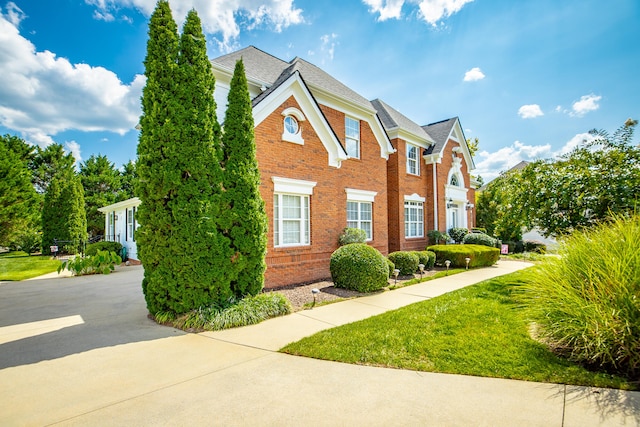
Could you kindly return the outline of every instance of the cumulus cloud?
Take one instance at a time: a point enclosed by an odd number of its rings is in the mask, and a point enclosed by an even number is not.
[[[589,94],[581,97],[580,100],[573,103],[572,108],[570,115],[578,117],[582,117],[587,113],[599,109],[600,105],[598,103],[602,98],[601,96],[597,96],[593,94]]]
[[[68,130],[93,131],[110,131],[124,134],[136,125],[140,112],[140,98],[145,79],[140,74],[129,84],[124,84],[113,72],[101,67],[95,67],[85,64],[73,64],[49,51],[38,52],[30,41],[20,35],[18,28],[11,20],[11,14],[0,9],[0,103],[0,125],[22,133],[26,140],[41,146],[49,145],[57,133]]]
[[[337,40],[338,36],[334,33],[330,34],[322,35],[321,40],[322,44],[320,49],[322,53],[326,56],[329,61],[333,61],[335,50],[336,45],[338,44]],[[324,58],[322,62],[324,63]]]
[[[74,141],[66,141],[64,145],[67,151],[70,152],[76,161],[76,162],[80,162],[82,160],[81,153],[80,144]]]
[[[201,20],[204,32],[208,34],[221,34],[221,38],[216,40],[220,49],[224,51],[230,51],[236,47],[236,41],[240,33],[241,26],[249,30],[260,26],[267,26],[278,32],[292,25],[303,23],[304,21],[301,9],[295,7],[292,0],[228,0],[214,1],[192,0],[171,1],[172,14],[180,28],[189,10],[196,9]],[[157,0],[84,0],[87,4],[95,6],[98,13],[105,16],[116,15],[123,9],[135,9],[149,17],[156,6]]]
[[[518,111],[518,115],[523,119],[534,118],[545,115],[538,104],[531,104],[529,105],[524,105],[520,107]]]
[[[475,67],[466,72],[463,79],[465,82],[476,81],[481,80],[485,78],[485,74],[483,73],[479,67]]]
[[[467,3],[470,3],[474,0],[421,0],[418,2],[419,6],[419,13],[420,17],[433,26],[436,26],[438,22],[449,17],[462,9]]]
[[[405,0],[363,0],[363,3],[369,7],[370,12],[379,14],[378,21],[384,21],[388,19],[399,19],[401,16],[401,10]]]

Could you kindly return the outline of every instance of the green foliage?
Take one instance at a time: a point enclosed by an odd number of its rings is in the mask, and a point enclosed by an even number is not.
[[[109,251],[117,253],[115,254],[120,254],[122,249],[122,244],[118,242],[104,241],[93,243],[86,246],[85,255],[90,256],[96,255],[98,251]]]
[[[636,381],[640,380],[640,279],[640,216],[636,215],[628,219],[618,215],[612,223],[604,223],[584,232],[575,232],[560,244],[559,257],[549,257],[534,271],[534,275],[523,287],[522,299],[526,306],[531,319],[537,324],[540,336],[555,350],[575,361],[592,366],[600,366],[619,372]]]
[[[266,269],[266,260],[268,221],[263,200],[260,193],[260,175],[257,162],[252,107],[243,63],[240,59],[236,64],[229,91],[227,108],[224,122],[223,147],[223,184],[224,188],[221,224],[223,234],[230,239],[234,257],[234,268],[238,273],[237,279],[232,281],[231,286],[235,296],[239,297],[258,294],[264,286],[264,273]]]
[[[115,269],[115,265],[119,265],[122,261],[121,257],[114,252],[108,251],[98,251],[95,255],[83,257],[78,256],[62,263],[57,270],[59,273],[66,268],[67,269],[76,275],[101,274],[108,274]]]
[[[445,243],[450,240],[450,236],[446,233],[441,232],[438,230],[431,230],[427,232],[427,236],[431,244],[436,244]]]
[[[337,248],[332,255],[330,261],[330,270],[335,287],[355,290],[361,292],[370,292],[382,289],[388,284],[387,280],[389,276],[389,266],[384,256],[377,249],[362,243],[354,243]]]
[[[343,231],[339,237],[339,245],[342,246],[347,244],[356,243],[365,243],[367,237],[365,231],[361,229],[355,228],[346,227]]]
[[[42,248],[44,254],[50,254],[50,247],[56,240],[60,242],[60,251],[74,254],[80,252],[87,236],[85,208],[82,184],[79,178],[71,168],[65,171],[60,170],[52,179],[47,188],[45,195],[42,216]]]
[[[107,156],[101,155],[91,155],[91,157],[81,164],[79,173],[84,191],[85,207],[87,219],[87,230],[90,236],[102,235],[105,234],[105,219],[104,214],[98,211],[98,208],[115,203],[120,185],[120,174],[113,163],[108,160]]]
[[[417,255],[419,259],[419,264],[423,264],[424,265],[424,269],[427,270],[434,268],[436,256],[434,252],[424,250],[426,251],[414,251],[413,253]]]
[[[71,153],[65,154],[63,146],[59,144],[52,144],[43,149],[37,146],[36,152],[30,164],[30,168],[32,171],[32,180],[38,193],[45,193],[51,181],[57,176],[68,173],[68,171],[73,170],[76,161]]]
[[[523,253],[525,250],[525,243],[522,241],[503,241],[502,243],[508,245],[509,249],[509,253]]]
[[[393,252],[388,255],[388,258],[395,264],[395,268],[400,270],[400,275],[410,275],[418,271],[419,257],[415,252],[405,251],[396,251],[398,252]]]
[[[449,236],[458,244],[462,242],[464,238],[469,232],[470,231],[466,228],[451,228],[448,232]]]
[[[42,238],[42,232],[34,228],[26,228],[16,233],[12,241],[10,246],[16,250],[21,250],[25,252],[29,255],[40,250]]]
[[[463,244],[467,244],[480,245],[491,247],[498,247],[498,240],[485,234],[481,233],[468,233],[464,238],[462,242]]]
[[[478,226],[485,229],[486,234],[497,236],[502,240],[506,240],[515,241],[522,240],[522,230],[527,222],[526,218],[514,199],[516,193],[518,189],[520,172],[519,170],[512,170],[504,173],[492,181],[480,192],[478,192],[476,199],[476,221]]]
[[[524,241],[524,250],[527,252],[532,252],[541,254],[545,254],[547,250],[546,246],[544,243],[536,241]]]
[[[121,171],[119,171],[119,186],[116,198],[116,202],[123,201],[135,197],[135,181],[137,178],[136,170],[136,166],[133,161],[129,160],[126,164],[124,164]]]
[[[277,293],[262,293],[257,295],[246,297],[240,300],[235,300],[223,307],[214,306],[202,307],[192,311],[173,322],[173,326],[181,329],[214,331],[256,324],[268,319],[290,314],[292,310],[291,305],[284,295]]]
[[[573,231],[594,225],[616,213],[633,213],[638,207],[640,188],[640,146],[634,144],[632,140],[637,121],[628,121],[611,136],[603,131],[590,131],[595,139],[590,142],[585,142],[558,160],[542,160],[529,164],[522,172],[514,186],[514,206],[526,214],[531,225],[539,228],[545,235],[557,236],[571,233]]]
[[[500,255],[500,250],[496,248],[491,248],[486,246],[473,244],[464,244],[462,245],[436,245],[426,248],[436,254],[436,264],[442,266],[447,259],[451,261],[451,267],[466,267],[466,258],[470,258],[469,268],[494,265],[499,259]]]
[[[395,265],[390,259],[385,257],[385,259],[386,259],[389,271],[389,276],[387,277],[393,277],[394,275]]]
[[[25,230],[35,228],[39,218],[40,209],[38,196],[31,183],[31,176],[26,161],[21,157],[25,155],[20,139],[9,135],[0,136],[0,246],[8,246]]]

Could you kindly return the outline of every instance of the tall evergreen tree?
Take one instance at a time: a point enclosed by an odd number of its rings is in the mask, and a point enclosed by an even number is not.
[[[120,176],[119,171],[115,168],[115,164],[109,161],[106,155],[91,155],[91,157],[81,164],[79,175],[83,186],[85,203],[85,209],[87,217],[87,231],[93,236],[103,234],[105,225],[104,214],[98,211],[98,208],[114,203],[120,186]]]
[[[268,225],[264,202],[259,191],[260,177],[256,155],[253,114],[243,62],[239,60],[236,64],[230,87],[224,125],[223,143],[224,157],[223,161],[224,209],[223,221],[221,223],[224,233],[230,237],[234,251],[234,266],[238,273],[237,279],[232,282],[232,289],[237,297],[257,294],[264,286],[265,261]]]
[[[73,169],[76,161],[71,153],[65,153],[61,144],[52,144],[43,149],[38,147],[32,162],[30,163],[33,174],[33,182],[38,193],[45,193],[50,182],[59,172]]]
[[[43,253],[50,254],[50,246],[56,241],[63,241],[58,246],[64,247],[65,251],[71,253],[78,253],[86,239],[86,219],[83,189],[79,176],[75,174],[74,170],[62,170],[55,175],[48,184],[44,199],[44,204],[42,214],[42,241]]]
[[[175,112],[179,102],[176,98],[176,86],[178,43],[177,26],[171,14],[169,3],[165,0],[159,0],[150,19],[146,57],[144,61],[146,81],[142,96],[142,115],[140,119],[141,130],[138,143],[136,169],[138,176],[136,183],[136,194],[142,200],[136,215],[140,225],[136,235],[139,256],[144,268],[144,277],[142,285],[149,311],[154,314],[160,311],[169,310],[169,300],[172,296],[166,285],[170,280],[175,285],[169,263],[172,254],[169,250],[169,241],[171,237],[173,216],[171,210],[170,203],[175,191],[176,184],[180,179],[176,166],[173,153],[176,128],[174,120]]]
[[[122,169],[119,173],[119,180],[120,184],[116,198],[116,202],[123,201],[135,197],[135,189],[134,191],[136,176],[137,178],[136,168],[136,164],[131,160],[123,165]]]

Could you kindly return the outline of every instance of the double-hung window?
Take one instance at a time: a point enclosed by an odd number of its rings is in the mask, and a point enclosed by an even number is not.
[[[360,122],[356,120],[349,117],[345,117],[345,132],[346,150],[349,157],[356,158],[360,158]]]
[[[423,202],[419,201],[411,201],[405,200],[404,207],[404,212],[405,238],[417,238],[424,237],[424,219]]]
[[[274,210],[273,219],[274,241],[274,247],[301,246],[310,245],[310,197],[312,190],[316,183],[312,182],[283,178],[273,177],[274,185]]]
[[[347,227],[361,229],[365,231],[368,241],[372,239],[372,203],[370,202],[347,201]]]
[[[127,218],[127,240],[135,241],[135,234],[134,236],[135,230],[134,226],[135,216],[135,207],[131,208],[128,208],[126,212]]]
[[[420,175],[420,168],[419,155],[420,147],[407,143],[406,165],[407,173],[414,175]]]

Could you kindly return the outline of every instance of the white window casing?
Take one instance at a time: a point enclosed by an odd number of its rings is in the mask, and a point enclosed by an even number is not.
[[[274,236],[274,247],[282,247],[305,246],[310,245],[310,197],[317,182],[277,177],[272,177],[274,184],[274,218],[273,222]]]
[[[313,192],[313,188],[316,186],[317,182],[302,180],[278,177],[273,176],[272,180],[274,183],[274,192],[279,193],[287,193],[305,195],[311,195]]]
[[[371,191],[354,189],[350,188],[344,188],[347,195],[347,200],[351,201],[370,202],[374,202],[374,199],[378,192]]]
[[[283,121],[283,127],[282,140],[287,142],[296,143],[294,144],[304,145],[304,140],[302,137],[302,127],[301,122],[305,122],[305,117],[301,111],[294,107],[290,107],[283,110],[282,114],[284,118]]]

